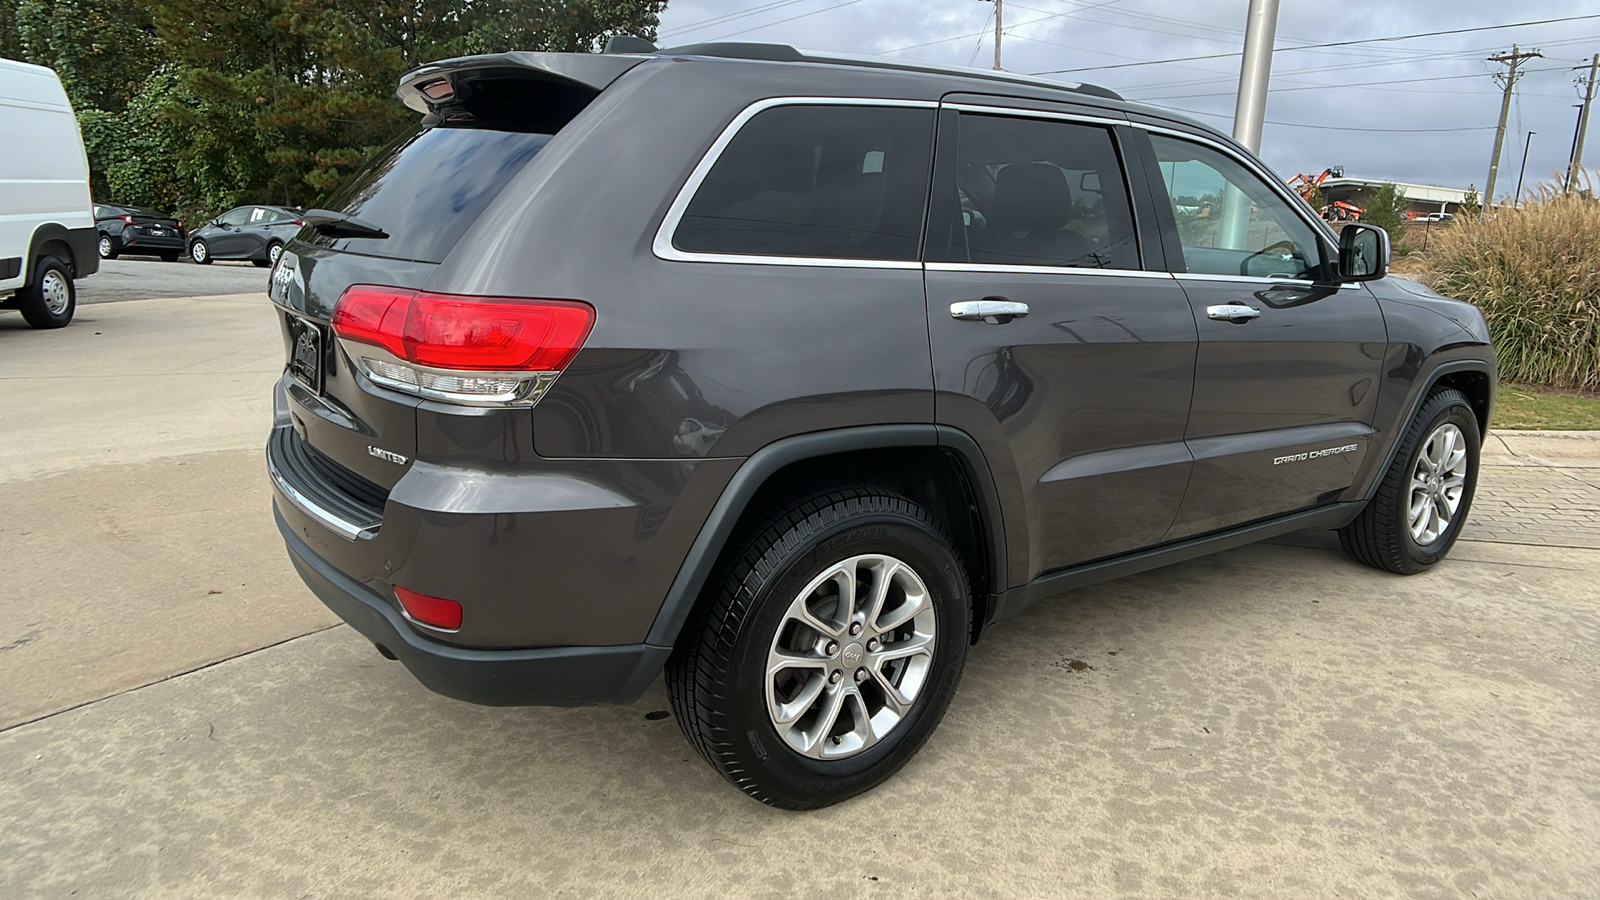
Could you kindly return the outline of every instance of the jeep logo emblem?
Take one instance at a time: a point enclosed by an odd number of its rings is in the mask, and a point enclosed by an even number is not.
[[[862,661],[865,651],[861,644],[853,642],[844,648],[842,655],[842,660],[846,667],[855,667]]]

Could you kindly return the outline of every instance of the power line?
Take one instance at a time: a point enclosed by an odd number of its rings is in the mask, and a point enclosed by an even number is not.
[[[1387,79],[1382,81],[1350,83],[1338,85],[1313,85],[1273,89],[1275,93],[1309,90],[1328,90],[1332,88],[1342,89],[1356,87],[1395,85],[1483,77],[1482,73],[1463,74],[1409,79]],[[1225,96],[1234,96],[1235,92],[1225,91],[1199,94],[1156,96],[1149,98],[1129,98],[1136,102],[1147,103],[1154,100],[1190,99]],[[1525,70],[1529,73],[1561,70],[1559,66],[1548,68]]]
[[[775,0],[759,6],[737,12],[715,16],[689,24],[664,30],[661,34],[679,34],[725,23],[730,21],[755,15],[778,8],[798,4],[808,0]]]
[[[1574,21],[1600,19],[1600,13],[1498,25],[1446,30],[1345,41],[1320,43],[1281,48],[1278,52],[1284,52],[1385,42],[1391,42],[1438,36],[1486,31]],[[1072,73],[1214,59],[1237,57],[1240,53],[1234,52],[1106,65],[1055,70],[1031,73],[1035,75],[1068,74]]]
[[[1392,133],[1442,133],[1492,130],[1495,126],[1401,129],[1354,127],[1338,125],[1324,125],[1266,120],[1265,124],[1288,127],[1347,132]],[[1204,116],[1228,120],[1233,119],[1231,115],[1182,109],[1154,104],[1147,104],[1191,115]]]
[[[846,0],[844,2],[787,18],[771,22],[712,38],[709,42],[714,42],[760,30],[770,27],[794,21],[861,2],[861,0]]]

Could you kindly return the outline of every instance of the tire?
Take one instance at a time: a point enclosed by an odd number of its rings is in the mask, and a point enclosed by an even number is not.
[[[1339,530],[1341,544],[1350,555],[1365,565],[1399,574],[1416,574],[1431,568],[1449,552],[1460,533],[1471,507],[1478,476],[1481,437],[1477,419],[1465,395],[1448,387],[1431,393],[1402,437],[1396,456],[1373,497],[1353,522]]]
[[[17,306],[29,326],[40,329],[62,328],[72,320],[75,310],[75,286],[69,269],[65,263],[53,256],[39,258],[35,267],[33,279],[27,287],[17,293]]]
[[[253,259],[249,261],[256,267],[261,268],[269,267],[270,261],[264,260]]]
[[[161,260],[165,262],[172,263],[176,262],[180,259],[181,255],[179,251],[162,251],[159,255]]]
[[[97,249],[99,256],[103,259],[116,259],[118,254],[115,242],[109,235],[103,233],[98,236]]]
[[[277,242],[273,242],[268,245],[267,252],[267,260],[266,265],[271,266],[276,264],[281,256],[283,251],[283,245]]]
[[[197,239],[191,242],[189,249],[189,254],[191,258],[195,263],[203,265],[209,265],[213,261],[209,251],[209,247],[205,240],[201,239]]]
[[[666,679],[673,710],[687,739],[723,777],[750,796],[775,807],[795,810],[821,808],[872,789],[905,765],[937,727],[959,683],[971,635],[968,579],[945,529],[929,512],[909,500],[874,487],[838,488],[790,501],[768,511],[718,564],[667,668]],[[838,611],[844,571],[861,587],[849,624]],[[769,666],[780,652],[803,662],[769,677]],[[869,615],[872,583],[888,585],[877,616]],[[894,685],[900,703],[893,705],[887,685]]]

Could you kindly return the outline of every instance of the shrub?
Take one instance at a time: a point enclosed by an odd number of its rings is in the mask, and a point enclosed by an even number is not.
[[[1579,194],[1565,196],[1542,186],[1536,200],[1517,209],[1499,208],[1494,216],[1481,221],[1463,216],[1435,236],[1420,276],[1425,283],[1442,294],[1475,303],[1483,310],[1495,341],[1501,377],[1509,381],[1588,391],[1600,390],[1600,204]]]

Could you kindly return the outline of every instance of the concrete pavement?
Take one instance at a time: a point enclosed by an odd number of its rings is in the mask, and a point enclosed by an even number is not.
[[[218,261],[206,266],[195,265],[186,258],[174,263],[167,263],[154,257],[122,257],[115,260],[101,260],[100,271],[77,281],[79,306],[108,302],[157,298],[188,297],[262,292],[266,289],[268,270],[246,261]]]
[[[1487,447],[1478,513],[1450,559],[1426,576],[1397,578],[1349,563],[1328,533],[1303,534],[1099,586],[1036,607],[975,648],[951,713],[919,758],[878,792],[815,814],[773,812],[728,788],[681,739],[659,683],[634,707],[573,710],[477,708],[431,694],[330,615],[297,583],[272,527],[259,452],[282,351],[269,307],[257,296],[110,304],[59,333],[0,329],[0,530],[7,590],[0,648],[0,896],[842,896],[1598,896],[1600,814],[1600,609],[1592,581],[1600,560],[1569,516],[1540,531],[1505,512],[1538,508],[1542,490],[1595,480],[1585,439],[1508,437]]]

